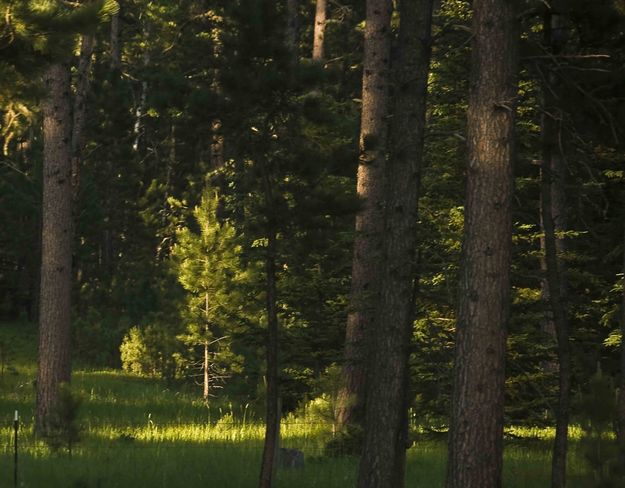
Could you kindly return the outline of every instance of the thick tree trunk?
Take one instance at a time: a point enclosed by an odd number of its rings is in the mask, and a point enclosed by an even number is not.
[[[559,90],[559,82],[552,69],[541,77],[545,80],[542,88],[543,96],[541,190],[541,222],[544,235],[542,241],[544,254],[542,267],[545,273],[543,280],[543,298],[548,306],[549,320],[556,338],[557,348],[559,384],[558,393],[558,405],[556,413],[556,430],[552,458],[552,488],[563,488],[566,483],[566,462],[568,447],[568,429],[570,413],[571,365],[569,338],[569,322],[566,304],[565,266],[559,256],[565,249],[564,239],[557,235],[566,228],[566,208],[564,182],[566,170],[561,148],[559,122],[556,118],[559,112],[557,96]],[[545,48],[554,55],[560,54],[565,41],[560,4],[557,0],[545,11],[544,32]]]
[[[337,420],[340,430],[349,426],[362,426],[364,422],[365,387],[366,380],[365,359],[366,355],[365,332],[371,330],[379,294],[379,286],[383,253],[384,201],[387,135],[388,129],[391,33],[390,22],[392,7],[392,0],[368,0],[365,36],[359,164],[357,178],[357,193],[363,203],[357,215],[352,267],[352,280],[347,321],[343,371],[343,383],[338,397]]]
[[[511,205],[513,193],[513,151],[515,99],[517,95],[517,62],[518,34],[517,4],[516,0],[474,0],[472,59],[468,116],[468,158],[463,250],[460,275],[451,424],[450,428],[447,488],[494,488],[502,485],[504,370],[507,324],[509,319],[511,239]]]
[[[273,484],[279,436],[280,416],[278,378],[278,329],[276,279],[276,232],[273,224],[269,222],[268,243],[265,266],[266,270],[266,292],[267,332],[266,357],[267,366],[266,381],[266,426],[259,488],[271,488]]]
[[[324,59],[325,55],[325,33],[327,9],[327,0],[316,0],[316,8],[314,26],[312,59],[316,61],[320,61]]]
[[[70,354],[70,329],[72,260],[71,256],[72,240],[71,127],[70,72],[68,64],[52,64],[45,73],[45,83],[47,94],[43,104],[44,166],[43,170],[42,239],[42,248],[39,335],[39,357],[37,385],[36,432],[46,435],[57,403],[60,383],[69,382],[71,373]]]
[[[425,124],[425,106],[430,54],[430,35],[433,0],[402,0],[399,5],[400,11],[399,56],[394,78],[395,84],[395,107],[390,134],[391,146],[387,172],[385,231],[385,265],[382,274],[380,300],[376,316],[375,329],[368,331],[374,339],[374,346],[370,352],[371,363],[367,383],[367,394],[365,440],[360,466],[358,486],[364,488],[403,488],[405,478],[405,453],[407,446],[408,360],[414,310],[414,281],[416,274],[415,257],[419,186]]]

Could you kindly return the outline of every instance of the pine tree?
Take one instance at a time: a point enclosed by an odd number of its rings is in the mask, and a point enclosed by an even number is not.
[[[173,249],[173,256],[178,264],[178,279],[188,293],[186,314],[189,318],[186,332],[180,337],[187,346],[202,348],[203,356],[202,360],[203,396],[207,400],[211,392],[211,387],[219,378],[212,377],[226,374],[223,370],[224,361],[230,359],[229,341],[228,334],[230,320],[233,315],[232,307],[236,305],[232,288],[240,269],[239,257],[241,250],[234,226],[226,220],[221,222],[217,217],[220,198],[214,189],[209,188],[204,191],[200,204],[192,211],[199,234],[187,227],[180,229],[177,234],[177,242]]]
[[[476,0],[474,4],[472,62],[468,115],[468,156],[463,249],[460,277],[451,425],[450,429],[447,488],[495,488],[501,486],[502,476],[503,437],[504,366],[507,328],[509,315],[513,177],[512,165],[513,155],[515,101],[517,94],[517,52],[518,48],[516,2],[512,0]]]
[[[382,268],[383,247],[384,201],[389,104],[389,90],[391,79],[391,67],[390,63],[392,34],[391,25],[392,3],[388,0],[368,0],[365,34],[365,48],[363,70],[362,102],[357,191],[363,205],[356,216],[355,235],[353,251],[352,280],[346,330],[344,363],[343,368],[343,386],[339,394],[338,423],[341,428],[350,427],[362,428],[364,421],[364,405],[366,394],[366,374],[367,335],[374,326],[374,316],[379,296],[379,285]]]
[[[381,274],[380,299],[375,316],[375,325],[368,332],[371,349],[368,355],[370,364],[367,383],[365,439],[361,461],[358,487],[402,488],[405,482],[405,451],[408,446],[408,427],[409,383],[408,360],[413,326],[417,238],[418,200],[425,128],[425,107],[430,56],[430,33],[432,17],[432,0],[403,0],[399,3],[400,25],[398,44],[399,53],[394,68],[394,110],[390,133],[390,146],[385,197],[384,267]]]

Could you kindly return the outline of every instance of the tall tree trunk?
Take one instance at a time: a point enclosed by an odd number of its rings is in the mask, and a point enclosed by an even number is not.
[[[515,99],[517,95],[517,65],[518,33],[517,4],[516,0],[474,0],[473,38],[468,117],[468,158],[463,247],[460,275],[451,424],[450,429],[447,481],[447,488],[493,488],[501,486],[502,478],[504,371],[507,325],[509,317],[511,240],[511,205],[513,193],[513,151]]]
[[[78,204],[80,189],[80,180],[82,160],[82,156],[84,144],[84,134],[87,112],[87,99],[89,91],[90,81],[90,71],[95,40],[94,35],[83,35],[81,41],[81,46],[78,66],[75,84],[75,91],[73,107],[72,137],[71,140],[71,152],[73,207],[74,214],[73,217],[74,224],[77,228],[78,222]],[[79,261],[74,261],[74,269],[77,283],[80,283],[81,274],[80,269],[81,267]]]
[[[620,378],[617,417],[617,440],[619,448],[619,457],[621,469],[625,472],[625,233],[623,239],[623,264],[622,273],[623,271],[622,284],[621,323],[620,322],[621,332],[620,363]]]
[[[554,219],[552,212],[552,188],[553,174],[551,168],[551,147],[548,141],[543,140],[543,165],[541,173],[541,186],[542,220],[544,226],[546,266],[550,306],[556,330],[559,375],[558,408],[556,414],[556,432],[553,449],[552,468],[552,488],[563,488],[566,483],[566,462],[568,438],[568,428],[570,412],[571,364],[569,341],[569,329],[567,313],[564,303],[563,285],[561,276],[562,268],[558,260]],[[545,139],[549,138],[552,122],[550,115],[545,115],[543,122],[543,133]]]
[[[144,79],[140,84],[138,101],[136,101],[135,112],[135,121],[133,130],[134,136],[133,146],[132,147],[134,152],[138,152],[141,146],[142,139],[145,139],[144,128],[144,119],[147,107],[148,82]],[[149,21],[148,17],[141,20],[143,25],[142,30],[144,41],[148,42],[150,34]],[[150,63],[150,53],[149,46],[144,47],[143,60],[143,66],[146,70]]]
[[[110,68],[113,73],[118,73],[121,69],[121,37],[120,20],[121,0],[116,1],[120,8],[114,12],[111,17],[110,34]]]
[[[294,69],[298,62],[299,50],[299,21],[298,17],[299,13],[299,4],[300,0],[287,0],[287,14],[286,37],[286,46],[289,52],[290,73],[292,77],[294,74]]]
[[[384,199],[389,102],[391,33],[390,22],[393,7],[391,0],[367,0],[364,54],[361,123],[359,149],[359,162],[357,178],[357,193],[361,200],[361,207],[356,216],[356,224],[352,268],[352,279],[346,330],[342,386],[338,395],[337,420],[340,430],[350,426],[361,427],[364,423],[364,410],[366,390],[366,369],[365,364],[366,350],[365,335],[373,326],[374,316],[379,296],[379,285],[382,267],[384,218]]]
[[[280,435],[280,422],[281,416],[279,382],[278,374],[279,334],[279,327],[277,307],[276,265],[277,257],[277,224],[273,209],[274,191],[268,162],[262,158],[259,162],[261,171],[265,208],[267,245],[265,257],[265,284],[267,324],[266,347],[266,400],[265,433],[259,484],[259,488],[273,488],[278,447]]]
[[[44,163],[43,176],[41,289],[40,294],[39,333],[39,357],[37,385],[36,432],[46,435],[57,403],[60,383],[69,382],[71,373],[70,354],[71,284],[72,259],[71,255],[72,243],[71,127],[70,72],[68,64],[56,63],[47,69],[44,77],[47,95],[43,103]]]
[[[266,361],[267,366],[266,381],[266,425],[259,488],[271,488],[273,483],[278,444],[280,420],[278,374],[278,329],[276,279],[276,232],[274,223],[268,222],[268,241],[265,265],[266,271],[266,302],[267,324]]]
[[[416,273],[415,255],[420,173],[422,159],[427,85],[430,55],[430,36],[433,0],[402,0],[399,5],[400,13],[399,54],[394,72],[395,100],[390,136],[391,146],[387,172],[385,231],[385,256],[380,289],[380,300],[376,316],[375,329],[369,330],[374,346],[368,356],[372,358],[367,381],[367,394],[365,440],[360,466],[358,486],[364,488],[403,488],[405,478],[405,452],[407,448],[408,362],[414,310],[414,280]]]
[[[316,0],[316,8],[314,26],[312,59],[316,61],[322,61],[325,57],[325,33],[327,9],[327,0]]]
[[[222,123],[220,118],[214,118],[211,123],[211,143],[210,147],[211,169],[213,170],[222,168],[225,162],[224,155],[224,143],[225,139],[222,130]]]
[[[542,88],[543,104],[542,126],[541,201],[541,222],[543,229],[544,271],[543,290],[557,344],[559,386],[558,391],[558,407],[556,413],[556,431],[553,447],[551,488],[563,488],[566,483],[566,462],[568,446],[568,429],[570,413],[571,365],[569,338],[569,321],[565,303],[566,298],[565,266],[559,256],[565,249],[564,239],[557,235],[566,228],[566,208],[564,182],[566,170],[561,148],[561,135],[558,104],[559,82],[552,68],[541,77],[545,81]],[[558,55],[562,51],[565,41],[562,18],[561,3],[556,0],[545,10],[544,29],[545,48],[554,55]]]

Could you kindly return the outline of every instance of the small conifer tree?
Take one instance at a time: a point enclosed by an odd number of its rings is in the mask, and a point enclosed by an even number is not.
[[[186,315],[188,321],[185,333],[178,337],[189,349],[192,358],[187,365],[189,369],[195,366],[203,375],[204,398],[207,399],[212,388],[216,386],[231,372],[237,370],[240,359],[231,351],[228,333],[232,329],[233,315],[233,303],[236,303],[234,285],[240,275],[240,263],[239,258],[241,250],[234,226],[227,220],[219,220],[218,215],[219,197],[217,191],[208,187],[204,193],[199,206],[194,209],[193,213],[198,229],[193,231],[190,227],[183,228],[177,232],[177,242],[172,252],[178,266],[178,279],[188,293]],[[202,352],[200,361],[196,360],[198,349]]]

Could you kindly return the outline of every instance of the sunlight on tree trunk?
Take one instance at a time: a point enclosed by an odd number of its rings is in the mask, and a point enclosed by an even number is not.
[[[357,193],[363,204],[356,216],[356,231],[353,250],[352,277],[346,332],[343,372],[343,384],[339,393],[337,415],[339,430],[351,426],[361,428],[364,422],[364,407],[366,375],[366,334],[372,329],[375,311],[379,297],[379,286],[383,254],[384,200],[389,103],[391,31],[390,24],[392,5],[391,0],[368,0],[364,58],[361,119],[357,181]]]
[[[517,91],[517,70],[518,24],[516,2],[508,0],[474,0],[472,63],[468,115],[468,157],[463,248],[460,273],[453,390],[447,477],[447,488],[498,488],[502,484],[504,372],[507,327],[509,318],[512,223],[514,116]]]
[[[46,97],[43,102],[44,126],[44,149],[42,231],[42,247],[39,340],[39,364],[37,382],[36,431],[44,435],[49,431],[51,419],[59,397],[60,384],[69,382],[71,374],[70,351],[71,289],[72,267],[72,199],[70,70],[67,64],[58,63],[50,66],[45,73]]]

